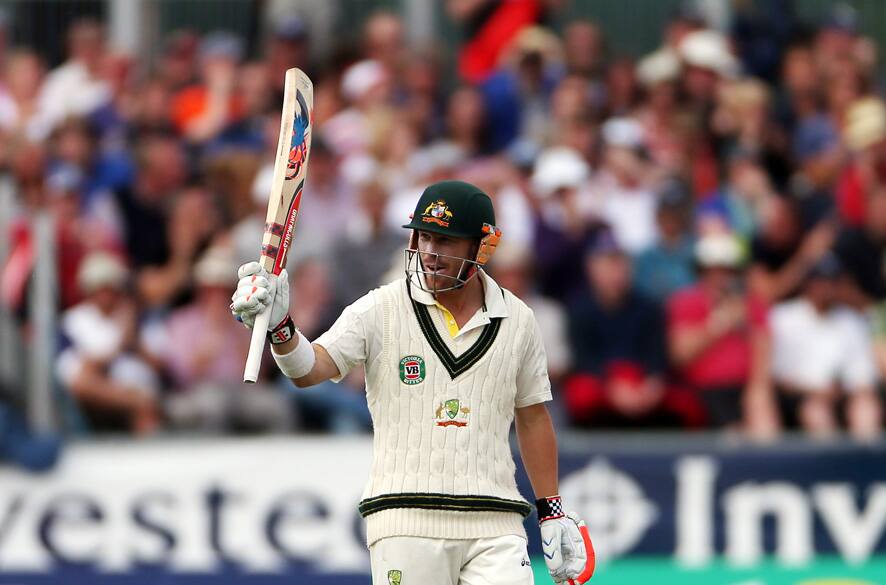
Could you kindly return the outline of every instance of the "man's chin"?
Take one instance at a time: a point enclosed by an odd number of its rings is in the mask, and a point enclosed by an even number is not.
[[[451,288],[456,284],[455,278],[444,274],[429,273],[425,275],[425,282],[430,290],[439,290]]]

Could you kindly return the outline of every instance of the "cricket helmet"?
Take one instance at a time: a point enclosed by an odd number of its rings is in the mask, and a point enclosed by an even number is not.
[[[432,293],[448,291],[464,286],[491,257],[501,236],[501,230],[495,226],[495,216],[492,202],[488,195],[475,185],[461,181],[450,180],[434,183],[426,188],[419,199],[410,222],[401,227],[413,230],[406,253],[406,270],[407,278],[422,289]],[[418,252],[418,234],[421,230],[457,238],[471,239],[477,242],[476,251],[471,258],[450,257],[462,263],[457,277],[452,277],[453,285],[443,288],[427,288],[424,277],[412,278],[418,275],[427,275]]]

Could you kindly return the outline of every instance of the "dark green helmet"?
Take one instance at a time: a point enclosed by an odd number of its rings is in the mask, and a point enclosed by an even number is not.
[[[427,292],[438,293],[464,286],[491,257],[501,236],[501,231],[496,227],[493,205],[488,195],[474,185],[461,181],[452,180],[435,183],[426,188],[419,200],[410,222],[402,226],[414,230],[406,254],[406,278]],[[418,231],[431,232],[456,238],[468,238],[478,241],[472,258],[454,258],[462,262],[458,275],[452,278],[452,286],[430,289],[426,287],[422,276],[426,275],[418,249]]]
[[[454,237],[482,239],[487,233],[483,226],[495,226],[495,216],[492,202],[488,195],[474,185],[462,181],[450,180],[432,184],[425,189],[420,198],[414,212],[410,223],[403,225],[404,228],[433,232]]]

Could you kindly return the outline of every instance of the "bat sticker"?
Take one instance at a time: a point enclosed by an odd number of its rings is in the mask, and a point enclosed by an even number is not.
[[[284,225],[277,223],[269,222],[265,224],[265,233],[269,233],[273,235],[282,236],[284,231]]]
[[[296,97],[299,107],[299,112],[294,119],[292,138],[290,146],[287,169],[285,180],[291,180],[297,176],[303,164],[306,162],[308,154],[307,138],[306,134],[310,123],[309,117],[310,113],[308,106],[301,91],[297,91]]]

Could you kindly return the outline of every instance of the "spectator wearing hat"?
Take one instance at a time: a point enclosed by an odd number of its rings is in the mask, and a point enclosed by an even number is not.
[[[811,267],[807,273],[800,298],[777,304],[771,311],[770,318],[773,339],[772,350],[772,371],[786,421],[801,428],[815,438],[831,438],[838,430],[837,406],[845,403],[847,428],[855,438],[871,440],[880,434],[881,408],[876,392],[876,370],[871,336],[866,321],[860,313],[838,302],[838,280],[842,271],[838,260],[833,254],[827,254]]]
[[[646,93],[646,98],[638,109],[636,116],[643,128],[645,140],[651,160],[664,169],[674,172],[681,170],[686,161],[682,160],[681,133],[680,123],[684,117],[680,110],[678,81],[681,71],[681,62],[676,52],[668,48],[662,48],[644,57],[637,65],[637,79]]]
[[[328,119],[318,131],[336,154],[342,157],[364,154],[371,143],[373,120],[387,115],[390,104],[392,84],[390,74],[380,62],[367,59],[350,65],[344,72],[341,79],[340,90],[348,106]]]
[[[778,428],[777,412],[771,391],[769,358],[770,338],[764,304],[744,290],[742,276],[744,253],[738,239],[731,234],[716,233],[703,236],[696,244],[695,255],[698,272],[698,283],[675,294],[668,301],[668,335],[671,360],[680,381],[696,393],[705,405],[709,422],[714,428],[742,429],[759,438],[771,437]]]
[[[849,107],[843,125],[842,132],[843,140],[851,155],[851,159],[842,170],[836,188],[837,203],[842,221],[848,225],[859,226],[863,224],[866,213],[866,201],[869,194],[886,185],[886,105],[877,97],[867,97],[856,101]]]
[[[61,330],[66,346],[59,355],[56,365],[60,381],[75,398],[95,430],[127,430],[135,434],[151,433],[159,426],[158,396],[159,379],[149,364],[139,340],[135,307],[126,290],[129,273],[124,264],[115,256],[97,251],[85,258],[78,273],[78,283],[86,300],[62,314]]]
[[[163,326],[154,332],[152,347],[170,375],[173,389],[165,402],[165,410],[172,426],[181,429],[209,432],[229,432],[237,430],[285,432],[291,428],[293,415],[287,397],[273,385],[245,385],[242,380],[242,357],[248,350],[249,336],[244,334],[242,326],[229,316],[230,289],[236,282],[236,266],[229,250],[218,245],[208,249],[194,265],[195,294],[193,301],[170,313]]]
[[[693,237],[691,231],[692,195],[685,184],[676,177],[664,182],[657,195],[656,219],[657,237],[655,244],[640,253],[634,259],[634,279],[637,289],[649,298],[662,303],[675,292],[692,284],[695,280],[693,254]]]
[[[537,275],[541,294],[565,302],[584,287],[584,278],[575,267],[575,259],[583,256],[598,226],[593,216],[590,198],[586,188],[591,168],[578,152],[568,147],[552,147],[541,153],[537,158],[531,180],[532,189],[538,205],[533,243],[536,256]]]
[[[604,146],[602,164],[590,187],[594,203],[600,219],[611,227],[619,243],[631,254],[637,254],[654,244],[656,235],[655,216],[656,202],[652,188],[653,180],[652,169],[645,148],[643,128],[634,118],[611,118],[601,127]]]
[[[728,38],[715,30],[703,29],[688,33],[681,40],[677,49],[684,66],[683,81],[684,90],[691,103],[696,107],[707,109],[714,105],[721,82],[726,79],[733,79],[738,75],[740,66],[731,49]]]
[[[574,353],[572,373],[564,383],[564,398],[568,417],[573,425],[597,427],[672,426],[683,423],[684,408],[668,393],[665,383],[667,359],[664,316],[660,306],[637,293],[632,282],[630,258],[618,244],[611,230],[601,230],[586,253],[584,269],[588,285],[584,293],[574,298],[568,308],[568,326],[570,343]]]

